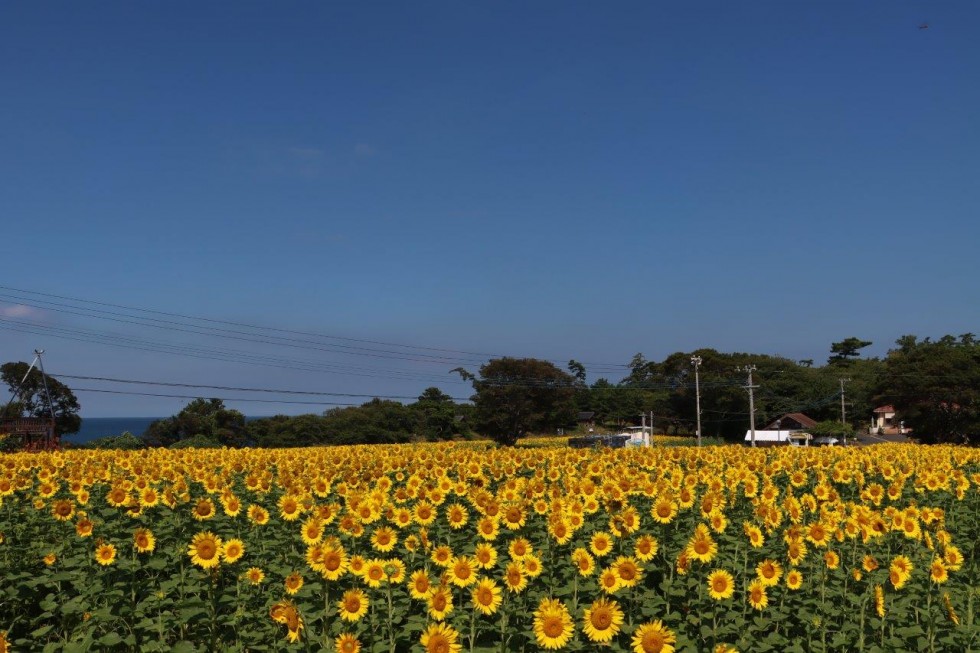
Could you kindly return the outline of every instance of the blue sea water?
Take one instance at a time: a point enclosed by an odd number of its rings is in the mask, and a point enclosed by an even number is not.
[[[127,431],[137,436],[142,435],[150,424],[154,421],[162,418],[150,417],[121,417],[117,418],[83,418],[79,433],[61,437],[63,441],[78,443],[85,443],[97,438],[109,436],[117,436]]]

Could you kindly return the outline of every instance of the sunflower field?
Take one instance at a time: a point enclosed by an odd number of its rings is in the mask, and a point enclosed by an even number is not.
[[[980,450],[890,444],[864,448],[655,447],[648,449],[573,450],[561,446],[500,449],[477,443],[261,450],[73,451],[0,455],[0,651],[337,651],[343,653],[499,651],[964,651],[978,648],[977,603],[980,598]]]

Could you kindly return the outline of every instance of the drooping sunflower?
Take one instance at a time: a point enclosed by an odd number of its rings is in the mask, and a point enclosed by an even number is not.
[[[138,553],[147,553],[152,552],[155,548],[155,538],[153,534],[149,529],[143,528],[138,528],[134,534],[134,545]]]
[[[188,547],[188,553],[192,563],[206,569],[218,566],[220,562],[220,553],[223,544],[221,538],[208,531],[195,534],[190,545]]]
[[[673,653],[675,649],[676,635],[659,620],[645,623],[636,628],[633,635],[632,644],[634,653]]]
[[[574,623],[566,606],[558,599],[545,598],[541,602],[534,614],[534,621],[533,628],[536,640],[539,646],[549,650],[562,648],[567,644],[574,632]]]
[[[420,642],[427,653],[459,653],[463,647],[459,642],[459,633],[455,629],[448,625],[443,623],[430,624],[426,630],[422,633]]]
[[[297,607],[291,601],[283,600],[273,605],[270,609],[270,617],[277,622],[287,626],[287,640],[292,643],[298,640],[301,632],[304,627],[303,621]]]
[[[624,621],[624,614],[615,600],[603,598],[598,598],[590,607],[585,610],[584,617],[584,631],[589,640],[599,643],[605,643],[611,641],[619,632]]]
[[[733,577],[728,571],[721,569],[716,569],[709,574],[708,581],[709,595],[716,600],[722,600],[730,598],[734,592],[734,581]]]
[[[594,572],[596,567],[594,557],[585,549],[581,547],[572,552],[571,559],[579,574],[584,577],[590,577]]]
[[[824,560],[826,567],[830,570],[834,570],[838,568],[840,563],[840,559],[838,554],[832,550],[828,550],[824,555]]]
[[[875,601],[875,607],[877,615],[881,618],[884,618],[885,614],[885,606],[883,589],[881,585],[874,585]]]
[[[368,598],[362,590],[355,588],[345,592],[338,603],[338,614],[342,620],[353,623],[361,619],[367,613],[369,605]]]
[[[231,564],[236,562],[241,559],[245,552],[245,546],[241,539],[231,539],[223,543],[222,550],[222,557],[225,562]]]
[[[108,566],[114,563],[116,556],[116,549],[113,544],[103,543],[97,546],[95,554],[95,558],[98,563],[103,566]]]

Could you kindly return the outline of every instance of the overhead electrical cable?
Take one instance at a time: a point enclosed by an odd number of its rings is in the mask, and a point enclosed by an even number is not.
[[[40,302],[36,297],[46,297],[71,302],[75,304],[87,304],[147,314],[213,324],[237,327],[261,331],[281,333],[310,337],[422,351],[439,352],[443,354],[460,354],[468,359],[475,357],[480,360],[505,357],[503,355],[454,349],[402,344],[375,340],[355,338],[276,327],[267,327],[251,324],[164,311],[78,298],[0,285],[0,289],[8,291],[5,295],[19,302],[31,301]],[[622,364],[582,362],[589,369],[606,369],[620,371],[627,369],[628,365]],[[459,356],[451,357],[425,355],[431,358],[441,358],[455,360],[461,360]],[[63,307],[68,305],[55,302],[49,302]],[[563,365],[567,361],[550,361]],[[73,306],[72,308],[86,308],[83,306]],[[93,311],[98,309],[85,309]]]

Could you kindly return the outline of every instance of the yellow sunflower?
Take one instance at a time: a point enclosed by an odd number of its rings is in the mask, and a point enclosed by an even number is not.
[[[443,623],[432,624],[422,633],[420,642],[427,653],[459,653],[463,647],[459,642],[459,633],[450,626]]]
[[[218,566],[220,562],[220,553],[223,544],[221,538],[208,531],[195,534],[188,548],[188,554],[191,558],[192,563],[206,569]]]
[[[143,528],[138,528],[134,534],[134,545],[138,553],[147,553],[152,552],[155,548],[155,538],[153,534],[149,529]]]
[[[734,590],[734,581],[733,577],[728,571],[721,569],[716,569],[709,574],[708,581],[709,595],[716,600],[722,600],[730,598],[733,594]]]
[[[764,587],[768,587],[777,585],[782,575],[783,571],[781,565],[777,562],[771,559],[765,559],[756,566],[757,577]]]
[[[675,649],[676,635],[659,620],[640,625],[634,632],[632,643],[634,653],[673,653]]]
[[[251,567],[244,573],[244,577],[253,585],[258,585],[262,583],[265,577],[265,575],[261,568],[257,567]]]
[[[502,592],[499,586],[492,579],[482,578],[473,589],[471,595],[471,599],[473,604],[476,609],[485,615],[492,615],[497,611],[502,601]]]
[[[428,611],[431,617],[439,621],[444,620],[453,610],[453,598],[451,590],[448,586],[440,585],[431,592],[427,599],[427,603]]]
[[[571,616],[566,606],[560,600],[547,598],[542,600],[534,614],[534,623],[533,628],[537,644],[544,649],[558,649],[564,647],[571,638],[574,632],[574,624]]]
[[[624,620],[624,615],[616,600],[600,598],[584,611],[584,631],[589,640],[599,643],[610,642],[620,630]]]
[[[432,590],[432,580],[423,568],[412,573],[408,583],[410,595],[417,600],[426,600]]]
[[[752,608],[760,611],[766,608],[768,604],[768,598],[765,586],[761,581],[756,580],[749,584],[747,599]]]
[[[293,572],[284,579],[284,587],[287,594],[294,595],[301,589],[304,583],[304,580],[302,576],[299,572]]]
[[[244,543],[239,539],[230,539],[223,544],[222,551],[222,557],[225,562],[231,564],[237,562],[244,555],[245,549]]]
[[[102,543],[97,546],[95,554],[95,558],[98,563],[103,566],[107,566],[113,564],[116,558],[116,550],[114,546],[115,545]]]
[[[350,633],[345,633],[340,635],[334,640],[335,650],[338,653],[359,653],[361,649],[361,645],[356,636]]]
[[[519,593],[527,587],[528,583],[528,578],[523,569],[523,565],[518,561],[513,561],[506,566],[504,578],[505,585],[510,592],[515,593]]]
[[[359,620],[367,613],[369,605],[368,598],[362,590],[356,588],[346,591],[343,595],[338,604],[338,613],[341,619],[348,622],[355,622]]]

